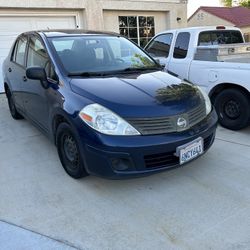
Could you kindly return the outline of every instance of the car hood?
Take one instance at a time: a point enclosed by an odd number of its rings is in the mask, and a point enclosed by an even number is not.
[[[174,115],[184,113],[200,104],[203,100],[202,96],[197,88],[191,84],[185,83],[181,80],[167,73],[160,71],[151,73],[135,74],[128,74],[105,77],[75,78],[71,79],[70,83],[72,91],[84,97],[109,109],[123,117],[154,117]]]

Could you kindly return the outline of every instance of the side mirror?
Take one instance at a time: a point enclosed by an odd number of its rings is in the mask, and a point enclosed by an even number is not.
[[[35,80],[40,80],[42,85],[44,88],[48,88],[48,85],[47,76],[44,68],[40,67],[31,67],[26,69],[26,74],[27,78]]]
[[[38,80],[44,81],[48,79],[47,78],[46,73],[44,68],[38,67],[31,67],[26,70],[26,75],[29,79]]]

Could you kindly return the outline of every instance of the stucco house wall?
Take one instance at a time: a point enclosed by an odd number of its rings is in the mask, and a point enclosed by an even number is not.
[[[9,13],[24,13],[22,14],[33,12],[35,13],[51,11],[56,14],[58,14],[64,11],[77,11],[79,16],[77,25],[81,28],[100,30],[107,28],[110,30],[117,30],[117,25],[118,21],[112,23],[105,23],[105,21],[111,20],[106,16],[112,14],[117,15],[117,11],[131,11],[130,15],[137,12],[152,12],[149,14],[155,14],[160,17],[164,11],[166,19],[160,18],[159,20],[163,21],[162,28],[175,28],[187,26],[187,19],[186,15],[187,11],[187,6],[186,1],[178,0],[105,0],[43,0],[45,1],[37,0],[8,0],[10,1],[0,0],[0,15],[5,15]],[[182,18],[180,22],[175,19],[178,17]],[[159,30],[161,27],[159,23]]]
[[[234,24],[216,16],[209,13],[205,11],[201,10],[198,11],[198,12],[191,17],[188,21],[188,25],[189,27],[206,26],[215,26],[219,25],[230,26],[234,26]]]

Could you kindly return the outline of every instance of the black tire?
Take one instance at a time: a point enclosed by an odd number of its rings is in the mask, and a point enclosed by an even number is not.
[[[11,92],[7,87],[6,91],[6,95],[8,100],[8,104],[10,113],[13,118],[13,119],[18,120],[25,118],[18,112],[16,108],[15,101]]]
[[[72,177],[76,179],[78,179],[87,176],[88,174],[85,169],[84,164],[83,157],[81,153],[79,148],[78,141],[76,138],[77,137],[71,128],[67,123],[62,123],[58,126],[56,134],[56,144],[59,157],[62,164],[62,165],[67,173]]]
[[[233,130],[239,130],[249,125],[250,113],[250,99],[247,93],[239,89],[225,89],[215,97],[214,101],[214,105],[218,115],[219,121],[220,124],[224,127]]]

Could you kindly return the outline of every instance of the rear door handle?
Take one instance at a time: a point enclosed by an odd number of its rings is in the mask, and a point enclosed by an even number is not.
[[[27,77],[25,76],[23,76],[23,81],[26,82],[27,81]]]
[[[10,68],[7,69],[9,70],[7,71],[12,72],[12,69]]]

